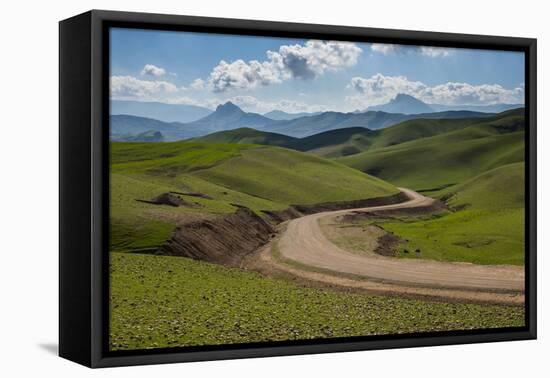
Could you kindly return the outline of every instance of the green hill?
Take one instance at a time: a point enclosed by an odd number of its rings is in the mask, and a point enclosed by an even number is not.
[[[387,222],[382,227],[401,237],[404,241],[398,253],[402,257],[413,258],[418,257],[446,261],[462,261],[480,264],[507,264],[520,265],[524,263],[525,253],[525,235],[524,231],[525,219],[525,191],[524,162],[519,162],[498,167],[482,173],[460,184],[454,185],[434,194],[445,200],[453,211],[434,217],[403,222]],[[406,251],[419,251],[418,255],[405,252]]]
[[[234,130],[216,132],[196,139],[194,141],[216,143],[229,143],[252,144],[279,146],[285,146],[290,144],[297,139],[295,138],[280,134],[261,131],[250,128],[239,128]]]
[[[270,148],[258,148],[241,151],[241,156],[224,162],[214,167],[196,173],[197,176],[209,181],[237,191],[283,204],[311,204],[323,202],[340,201],[386,196],[398,192],[394,187],[380,180],[340,164],[308,154],[281,148],[272,147]]]
[[[359,128],[342,129],[316,135],[296,141],[290,146],[299,150],[312,152],[320,156],[332,158],[347,156],[365,151],[391,146],[418,139],[425,138],[463,129],[475,125],[485,125],[496,130],[507,131],[523,129],[524,109],[518,109],[510,111],[504,112],[492,117],[484,118],[432,119],[415,119],[406,121],[384,129],[371,131]],[[316,145],[310,142],[317,141]]]
[[[344,201],[388,196],[399,192],[395,187],[381,180],[335,162],[305,153],[282,148],[244,144],[227,144],[185,141],[164,143],[133,143],[111,142],[111,204],[112,250],[145,250],[156,247],[166,240],[183,213],[190,217],[234,212],[237,205],[249,207],[258,213],[262,210],[282,210],[293,204],[309,204],[321,202]],[[186,205],[178,207],[157,205],[146,202],[166,192],[195,193],[194,196],[182,196]]]
[[[287,146],[300,151],[305,151],[313,153],[317,155],[330,158],[354,154],[366,150],[372,144],[372,140],[378,132],[361,127],[349,127],[320,133],[305,138],[297,139]]]
[[[523,130],[524,109],[517,109],[492,116],[440,119],[421,118],[406,121],[384,129],[372,130],[362,127],[345,127],[327,131],[301,138],[295,138],[280,134],[256,130],[249,128],[242,128],[214,133],[197,139],[197,141],[220,143],[245,143],[280,146],[314,154],[327,158],[335,158],[357,154],[361,152],[377,149],[460,130],[473,126],[477,126],[489,134]]]
[[[441,195],[449,205],[456,208],[465,207],[471,207],[483,209],[521,208],[525,206],[525,164],[521,162],[501,166],[485,172],[463,183],[449,187],[442,191]]]
[[[456,130],[433,136],[414,139],[406,142],[379,148],[373,148],[361,153],[337,159],[336,161],[381,178],[394,184],[408,187],[418,190],[433,190],[463,182],[485,171],[499,166],[524,160],[524,120],[512,112],[506,116],[475,123],[465,127],[457,125]]]

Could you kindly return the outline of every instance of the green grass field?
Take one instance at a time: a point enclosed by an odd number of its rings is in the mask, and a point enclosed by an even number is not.
[[[500,264],[523,265],[525,256],[524,247],[524,209],[513,209],[491,210],[468,209],[425,220],[410,220],[406,218],[399,222],[383,222],[379,225],[406,241],[400,245],[397,251],[400,257],[411,258],[422,258],[443,261],[469,262],[477,264]]]
[[[522,326],[524,322],[524,309],[517,307],[432,302],[376,296],[315,288],[304,288],[285,280],[267,278],[258,274],[192,260],[186,258],[114,253],[111,260],[111,276],[113,284],[111,290],[110,349],[117,350],[240,343],[391,334],[417,332]]]

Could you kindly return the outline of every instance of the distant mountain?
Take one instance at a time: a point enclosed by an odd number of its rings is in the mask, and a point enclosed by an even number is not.
[[[433,104],[429,104],[435,111],[455,111],[459,110],[479,112],[488,113],[500,113],[504,111],[521,108],[522,108],[526,105],[520,104],[505,104],[483,105],[449,105]]]
[[[119,140],[144,133],[151,132],[161,132],[164,141],[171,141],[191,138],[197,136],[192,130],[188,130],[185,124],[175,122],[171,123],[164,122],[154,119],[128,115],[110,115],[110,134],[111,140]]]
[[[328,158],[334,158],[353,155],[364,151],[392,146],[419,139],[433,137],[441,134],[460,130],[481,125],[477,130],[482,133],[509,133],[523,130],[524,114],[523,108],[492,115],[463,111],[435,113],[427,114],[434,117],[443,115],[450,118],[414,118],[389,127],[376,130],[372,130],[361,127],[350,127],[331,130],[301,138],[293,138],[280,134],[265,132],[247,128],[243,128],[215,133],[196,139],[198,141],[218,143],[247,143],[273,145],[311,153]],[[473,117],[466,116],[473,113]]]
[[[276,122],[263,127],[262,130],[278,133],[300,138],[326,131],[343,128],[352,127],[365,127],[371,129],[376,129],[385,127],[408,119],[407,115],[399,114],[391,114],[380,112],[352,113],[325,112],[318,115],[298,118],[293,120]]]
[[[256,144],[278,146],[287,146],[298,139],[291,137],[285,135],[260,131],[249,128],[239,128],[237,129],[217,132],[195,139],[196,141],[216,143],[227,143],[250,144]]]
[[[289,113],[282,111],[278,110],[274,110],[272,111],[264,114],[264,116],[273,120],[291,120],[302,117],[307,116],[311,116],[320,114],[322,112],[314,112],[310,113],[306,112],[294,113]]]
[[[458,111],[456,112],[435,112],[423,114],[397,114],[378,111],[369,111],[362,113],[351,113],[325,112],[315,116],[303,117],[287,121],[277,121],[260,128],[263,131],[267,131],[301,138],[327,131],[344,128],[355,127],[361,127],[373,130],[385,128],[407,120],[419,118],[434,119],[445,119],[486,117],[492,115],[487,113]]]
[[[435,111],[432,107],[418,99],[412,96],[404,94],[397,94],[396,97],[391,100],[386,104],[368,107],[367,111],[381,111],[389,113],[414,114],[429,113]]]
[[[524,104],[505,104],[483,105],[454,105],[432,104],[425,103],[422,101],[412,96],[404,94],[398,94],[397,96],[385,104],[368,107],[366,111],[381,111],[389,113],[418,114],[434,112],[455,111],[467,111],[487,113],[499,113],[505,111],[524,107]]]
[[[258,129],[271,123],[278,122],[256,113],[248,113],[243,111],[231,102],[226,102],[225,104],[219,105],[213,113],[199,120],[192,122],[186,124],[187,128],[194,131],[200,135],[203,135],[214,132],[239,128],[246,127]]]
[[[147,102],[112,100],[110,114],[113,115],[130,115],[154,119],[165,122],[180,122],[182,123],[195,121],[212,113],[212,111],[206,108],[192,105],[176,104],[169,104],[157,102]]]
[[[354,127],[367,128],[373,130],[385,128],[407,120],[420,118],[435,119],[478,118],[487,117],[493,115],[489,113],[462,111],[435,112],[423,114],[397,114],[378,111],[370,111],[362,113],[351,113],[325,112],[317,115],[301,117],[291,120],[273,120],[259,114],[245,112],[230,102],[217,107],[216,111],[196,121],[187,123],[173,122],[165,122],[145,117],[126,115],[111,115],[111,139],[115,140],[123,137],[132,136],[149,131],[160,131],[165,141],[172,141],[199,137],[217,132],[243,128],[254,129],[264,132],[272,133],[301,138],[331,130]]]
[[[111,139],[114,141],[137,142],[161,142],[165,140],[161,132],[159,131],[150,130],[136,135],[118,136],[113,136]]]
[[[230,102],[225,104],[218,106],[216,111],[196,121],[187,123],[173,122],[165,122],[155,119],[129,115],[111,115],[111,139],[113,140],[130,135],[135,135],[151,130],[161,132],[166,141],[170,141],[186,139],[202,136],[214,132],[245,127],[259,128],[263,126],[277,121],[272,120],[255,113],[248,113],[244,112],[238,107]]]

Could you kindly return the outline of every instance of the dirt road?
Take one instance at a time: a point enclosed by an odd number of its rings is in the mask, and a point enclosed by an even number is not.
[[[346,251],[332,243],[323,233],[319,224],[319,219],[357,211],[372,211],[429,206],[435,201],[411,190],[400,188],[409,197],[409,201],[397,204],[356,209],[350,209],[318,213],[291,220],[276,245],[282,258],[317,269],[357,276],[380,283],[408,286],[502,293],[521,293],[524,289],[524,268],[517,266],[496,266],[441,262],[427,260],[403,259],[373,255],[363,256]]]

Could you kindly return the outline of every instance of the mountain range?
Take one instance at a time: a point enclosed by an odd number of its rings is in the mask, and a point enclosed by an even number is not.
[[[200,106],[180,104],[169,104],[157,102],[123,101],[124,100],[111,100],[111,115],[130,115],[154,119],[165,122],[180,122],[182,123],[195,121],[204,117],[212,113],[212,110]]]
[[[369,111],[381,111],[389,113],[416,114],[435,112],[452,111],[470,111],[488,113],[498,113],[509,110],[523,107],[523,104],[505,104],[483,105],[454,105],[432,104],[428,104],[410,95],[399,93],[387,103],[375,106],[371,106],[366,109]]]
[[[249,128],[294,137],[301,138],[337,129],[360,127],[372,130],[382,129],[411,119],[449,119],[490,117],[495,114],[481,111],[455,110],[433,111],[422,113],[414,113],[423,110],[428,110],[435,106],[426,104],[411,96],[399,95],[388,103],[373,109],[387,109],[400,112],[389,112],[381,110],[369,110],[365,112],[344,113],[331,111],[320,113],[302,113],[291,114],[280,111],[267,113],[266,115],[244,111],[230,101],[220,105],[214,111],[199,119],[189,122],[181,122],[165,121],[155,118],[124,114],[112,114],[110,118],[111,122],[111,140],[136,140],[136,135],[148,132],[160,132],[154,139],[172,141],[199,137],[216,132],[244,128]],[[152,110],[161,111],[162,106],[166,105],[172,110],[164,115],[164,119],[171,119],[177,113],[172,106],[183,106],[155,103],[148,103],[140,112],[150,114]],[[112,108],[121,111],[121,100],[114,104]],[[175,108],[180,112],[184,109],[192,111],[198,111],[192,108]],[[137,108],[138,104],[129,105],[127,101],[124,106]],[[291,119],[272,119],[274,113],[275,117]]]
[[[322,112],[314,112],[310,113],[306,112],[293,113],[289,113],[279,110],[274,110],[272,111],[264,114],[264,116],[273,120],[291,120],[302,117],[308,116],[312,116],[320,114]]]

